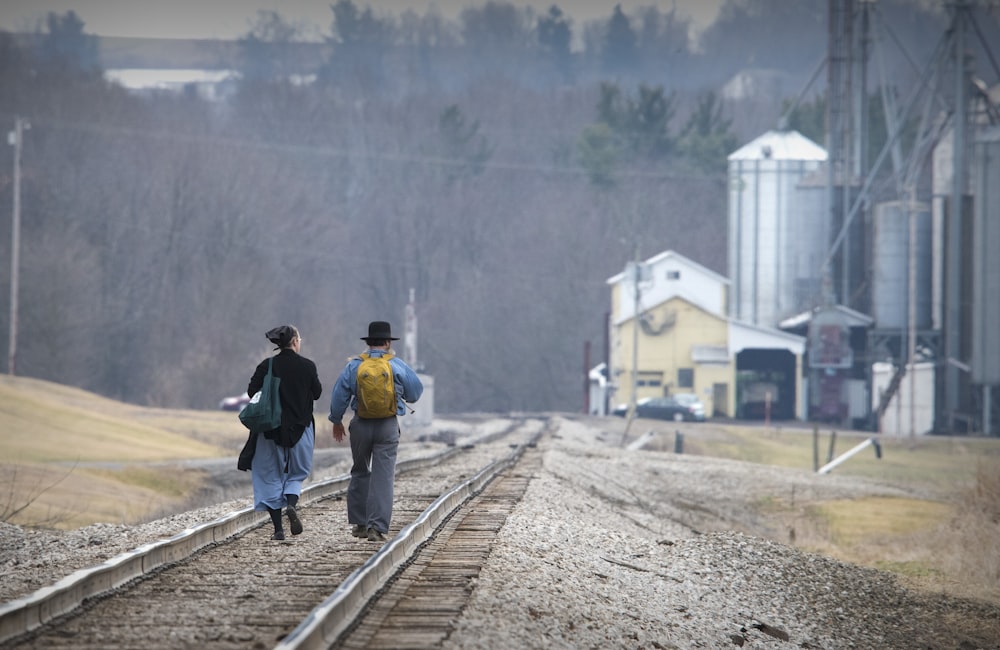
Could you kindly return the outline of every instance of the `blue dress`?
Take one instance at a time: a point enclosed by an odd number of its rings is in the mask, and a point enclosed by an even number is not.
[[[302,485],[311,472],[315,440],[313,425],[309,424],[297,443],[291,448],[281,447],[271,440],[262,435],[257,436],[257,442],[252,468],[252,481],[254,496],[254,509],[260,511],[271,509],[281,509],[287,505],[285,494],[301,495]]]

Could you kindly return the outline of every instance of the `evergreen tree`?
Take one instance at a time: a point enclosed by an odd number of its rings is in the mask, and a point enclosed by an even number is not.
[[[827,103],[825,95],[814,98],[811,102],[799,103],[789,114],[791,100],[785,100],[782,113],[788,113],[785,126],[788,130],[794,130],[824,147],[826,130],[825,121]]]
[[[458,105],[450,105],[442,112],[438,120],[438,129],[444,158],[455,165],[449,168],[448,180],[454,180],[462,176],[480,174],[493,152],[493,148],[479,131],[479,121],[468,122]]]
[[[328,82],[338,79],[351,82],[372,92],[384,88],[384,59],[392,47],[396,27],[390,18],[381,19],[375,16],[371,8],[367,7],[362,11],[350,0],[339,0],[330,7],[335,17],[331,29],[332,36],[326,39],[332,46],[331,58],[320,70],[319,76],[322,81]]]
[[[676,112],[676,95],[666,96],[663,86],[651,87],[640,83],[636,99],[629,102],[627,138],[634,154],[647,159],[662,159],[671,153],[674,146],[674,139],[669,133],[670,123]]]
[[[714,92],[708,92],[699,98],[697,108],[690,116],[681,133],[678,147],[681,153],[695,169],[707,172],[726,172],[728,155],[736,149],[739,141],[731,131],[732,120],[723,117],[723,107]]]
[[[571,75],[571,64],[572,58],[570,46],[572,37],[570,20],[566,18],[558,6],[553,5],[545,16],[540,17],[536,28],[539,45],[544,56],[548,58],[555,69],[559,71],[563,79],[569,79]]]
[[[620,3],[614,9],[612,16],[608,21],[603,53],[604,69],[611,74],[623,74],[635,69],[637,61],[637,37],[631,26],[628,18],[623,12]]]
[[[577,155],[581,166],[587,173],[590,183],[599,189],[606,190],[612,188],[616,185],[615,172],[620,156],[620,148],[616,143],[615,135],[608,124],[600,122],[585,128],[578,139],[577,146]]]
[[[47,32],[40,43],[39,59],[42,66],[49,71],[67,73],[65,74],[81,73],[85,75],[99,75],[102,71],[98,53],[97,38],[84,32],[85,23],[72,10],[62,15],[49,11],[46,20]]]
[[[283,19],[276,11],[259,11],[254,25],[249,33],[237,41],[240,55],[240,65],[239,69],[243,82],[248,83],[287,80],[294,74],[303,72],[304,68],[295,55],[295,42],[299,36],[298,29]]]

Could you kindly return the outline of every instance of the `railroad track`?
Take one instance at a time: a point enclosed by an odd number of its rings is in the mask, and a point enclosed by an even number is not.
[[[448,535],[449,527],[474,515],[451,513],[473,501],[475,516],[485,516],[483,494],[498,475],[497,486],[527,479],[510,469],[545,431],[545,420],[527,419],[515,422],[509,430],[491,434],[433,456],[401,462],[397,469],[395,508],[388,543],[378,544],[351,537],[343,498],[349,477],[344,476],[311,485],[303,493],[301,512],[306,532],[283,542],[271,541],[267,514],[245,509],[158,543],[148,545],[72,575],[50,587],[0,607],[0,643],[9,648],[206,647],[217,648],[326,647],[368,628],[354,619],[367,610],[397,572],[419,566],[418,555],[436,547],[435,536]],[[479,546],[488,545],[488,535]]]
[[[530,480],[541,468],[541,452],[529,449],[518,464],[502,472],[466,507],[452,517],[434,538],[408,564],[405,569],[388,582],[348,629],[334,640],[330,647],[349,649],[394,650],[400,648],[436,648],[453,632],[474,587],[474,583],[492,548],[493,542],[511,512],[523,496]]]

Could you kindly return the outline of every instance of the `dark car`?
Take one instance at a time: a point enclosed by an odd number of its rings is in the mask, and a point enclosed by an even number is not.
[[[680,421],[705,421],[705,415],[704,406],[693,393],[685,393],[672,396],[645,398],[637,402],[636,409],[636,417]],[[628,405],[623,404],[613,409],[612,414],[623,417],[627,415]]]

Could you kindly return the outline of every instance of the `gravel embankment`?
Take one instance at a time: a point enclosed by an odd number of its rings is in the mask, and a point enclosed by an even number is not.
[[[891,574],[850,565],[737,531],[751,529],[755,520],[752,506],[764,495],[796,492],[802,500],[821,494],[826,498],[892,493],[891,489],[855,480],[708,458],[627,451],[600,443],[601,433],[583,423],[563,422],[558,439],[546,442],[545,471],[535,480],[505,526],[455,632],[444,646],[449,649],[494,648],[761,648],[951,649],[1000,648],[1000,606],[908,591]]]

